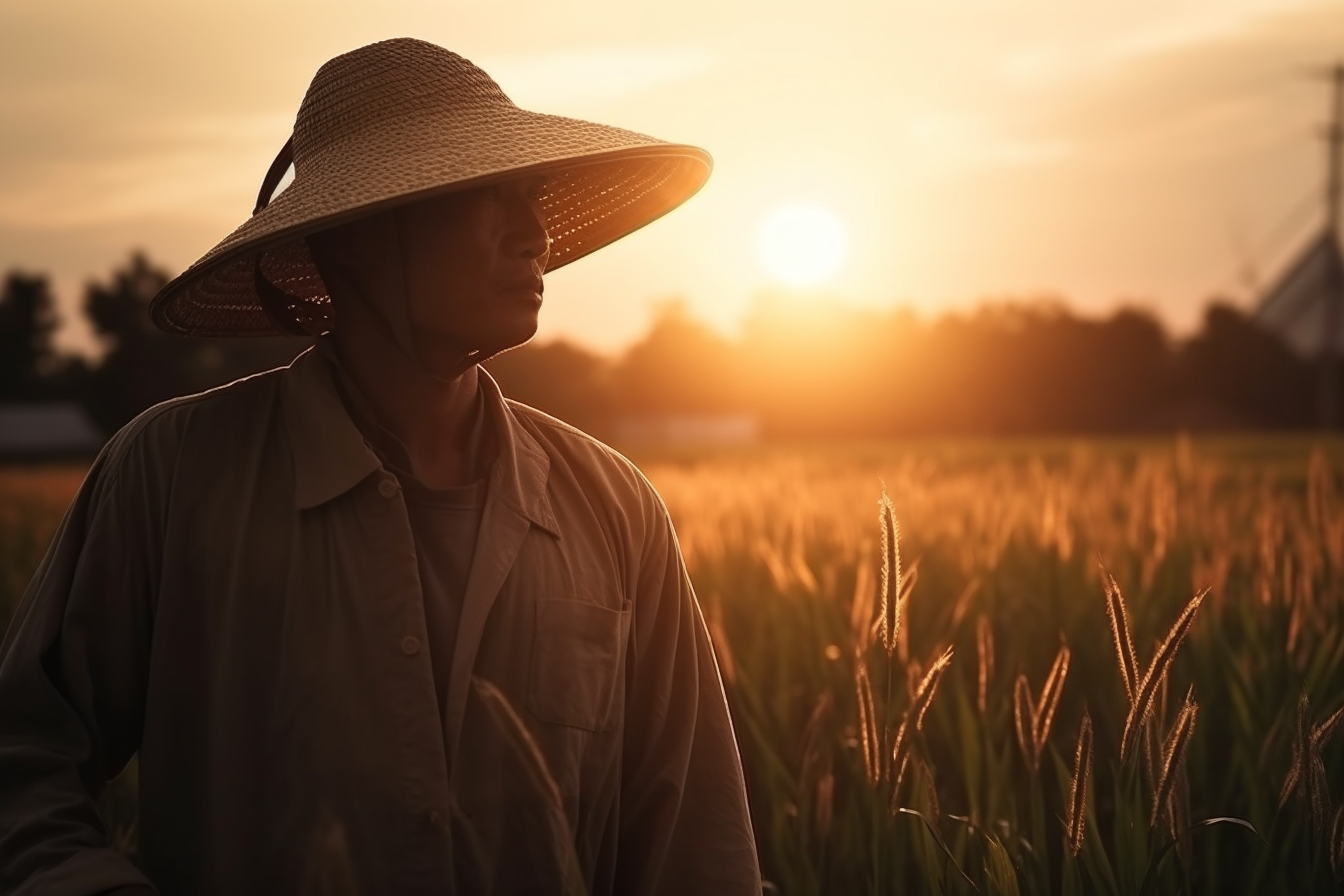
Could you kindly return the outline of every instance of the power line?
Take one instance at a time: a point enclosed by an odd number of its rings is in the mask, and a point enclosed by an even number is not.
[[[1326,225],[1330,246],[1334,250],[1327,268],[1326,299],[1322,342],[1318,413],[1321,426],[1331,430],[1337,425],[1338,409],[1338,352],[1340,323],[1344,315],[1344,273],[1339,262],[1339,235],[1341,195],[1341,159],[1344,148],[1344,63],[1338,63],[1328,72],[1332,85],[1331,118],[1325,134],[1327,145],[1327,174],[1325,191]]]

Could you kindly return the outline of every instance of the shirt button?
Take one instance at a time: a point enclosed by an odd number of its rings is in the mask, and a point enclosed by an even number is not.
[[[392,498],[398,493],[398,485],[394,478],[388,477],[380,480],[377,487],[380,495],[386,498]]]
[[[400,646],[402,652],[407,656],[412,656],[418,653],[421,645],[419,639],[409,635],[402,638]]]
[[[441,813],[437,810],[430,810],[426,815],[426,820],[430,825],[437,826],[441,824],[443,819]]]

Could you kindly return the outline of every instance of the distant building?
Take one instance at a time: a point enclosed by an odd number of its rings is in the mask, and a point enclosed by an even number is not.
[[[743,444],[757,441],[760,435],[758,422],[754,416],[744,413],[723,413],[719,414],[672,414],[629,416],[617,420],[615,424],[616,440],[622,443],[692,444],[703,445]]]
[[[72,402],[34,402],[30,403],[0,403],[0,460],[36,460],[60,458],[90,457],[97,453],[104,441],[104,436],[92,422],[81,406]]]
[[[1328,228],[1305,249],[1263,295],[1254,315],[1256,320],[1280,335],[1291,348],[1304,358],[1318,358],[1329,348],[1336,357],[1344,355],[1344,296],[1339,295],[1344,275],[1344,259],[1337,241]],[[1332,303],[1336,303],[1334,335],[1328,337],[1326,332]]]

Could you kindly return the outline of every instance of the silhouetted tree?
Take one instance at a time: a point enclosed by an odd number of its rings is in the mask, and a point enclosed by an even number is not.
[[[603,435],[608,428],[613,409],[611,390],[611,363],[605,358],[563,340],[544,344],[530,344],[492,359],[486,366],[499,383],[505,395],[555,416],[574,426],[597,435]]]
[[[1227,427],[1303,427],[1311,425],[1314,411],[1316,368],[1295,354],[1277,335],[1261,326],[1237,308],[1217,300],[1206,309],[1201,331],[1186,343],[1179,355],[1180,393],[1192,412],[1208,418],[1212,424]]]
[[[763,295],[752,307],[736,340],[725,339],[692,317],[683,301],[661,307],[648,333],[615,360],[565,342],[526,346],[488,362],[507,395],[602,436],[618,414],[686,414],[744,411],[757,415],[767,435],[839,437],[1131,431],[1168,427],[1295,427],[1312,425],[1317,371],[1276,337],[1226,302],[1209,306],[1199,333],[1174,346],[1157,320],[1145,310],[1123,309],[1104,319],[1079,317],[1058,301],[1005,302],[925,321],[906,310],[875,310],[825,300]],[[58,355],[51,344],[58,320],[46,277],[11,272],[0,296],[0,400],[81,395],[95,420],[110,431],[155,402],[288,362],[306,343],[288,338],[202,339],[167,336],[153,327],[146,312],[149,300],[167,281],[168,275],[137,252],[104,283],[89,284],[84,309],[107,352],[95,367]]]
[[[229,339],[206,339],[168,335],[155,328],[148,315],[148,303],[169,280],[167,273],[153,264],[139,251],[104,284],[90,283],[86,291],[85,312],[107,348],[101,363],[91,374],[84,400],[93,419],[110,433],[150,405],[178,395],[199,391],[256,371],[285,364],[307,343],[303,339],[260,337]]]
[[[58,325],[58,319],[47,277],[14,271],[7,274],[0,298],[0,400],[25,400],[51,397],[47,378],[55,376],[58,360],[51,341]]]
[[[614,389],[617,402],[623,411],[635,414],[717,412],[736,409],[740,401],[734,349],[727,341],[691,317],[684,302],[672,301],[660,307],[648,335],[628,349],[616,364]]]

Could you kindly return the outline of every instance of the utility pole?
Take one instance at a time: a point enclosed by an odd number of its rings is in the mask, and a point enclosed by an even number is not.
[[[1344,62],[1334,64],[1327,74],[1332,82],[1331,119],[1325,134],[1327,144],[1326,215],[1326,231],[1330,250],[1326,271],[1324,321],[1318,394],[1318,419],[1322,428],[1333,429],[1339,425],[1339,368],[1340,326],[1344,319],[1344,272],[1341,267],[1340,232],[1341,198],[1341,158],[1344,153]]]

